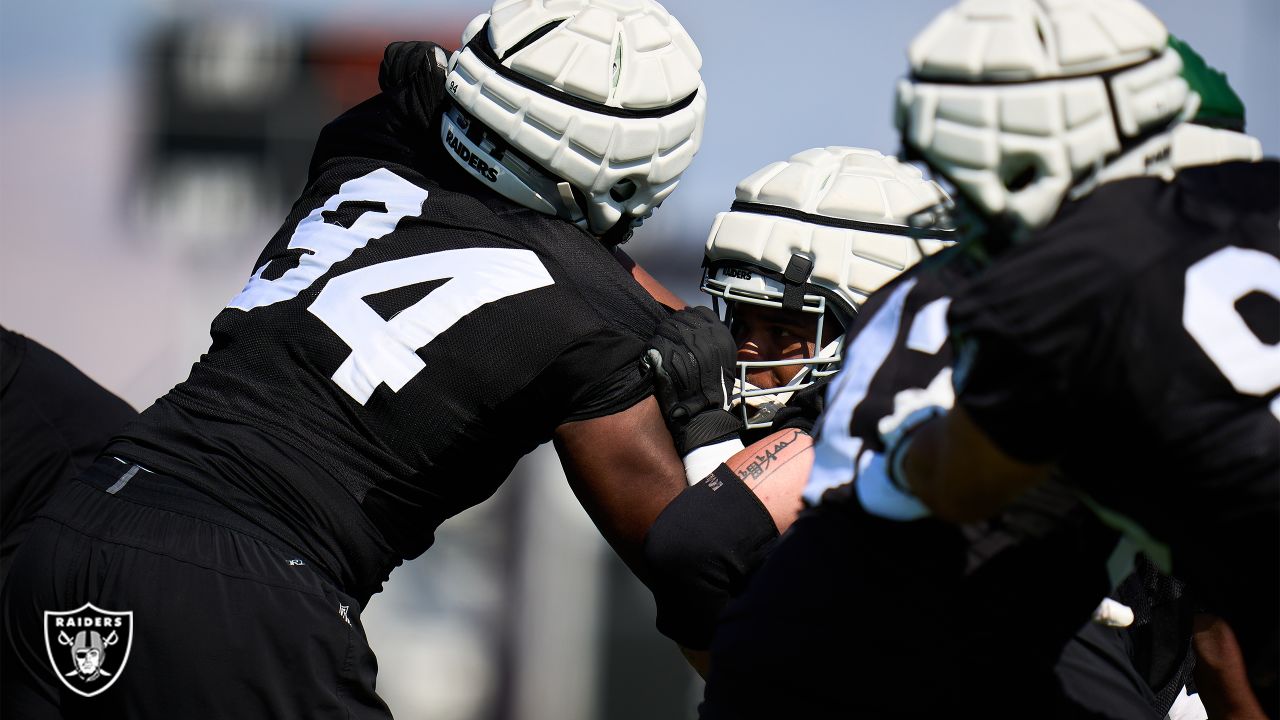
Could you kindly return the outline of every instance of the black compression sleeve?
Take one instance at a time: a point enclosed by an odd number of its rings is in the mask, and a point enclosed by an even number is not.
[[[779,533],[768,511],[755,495],[726,465],[722,464],[708,477],[684,491],[664,509],[647,534],[644,551],[653,576],[650,586],[657,602],[657,629],[687,649],[701,650],[709,647],[717,618],[729,600],[744,589],[750,576],[766,557]]]

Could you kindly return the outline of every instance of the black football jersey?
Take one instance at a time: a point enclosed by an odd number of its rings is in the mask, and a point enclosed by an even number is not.
[[[900,641],[969,660],[993,652],[1027,663],[1052,661],[1109,589],[1105,563],[1119,535],[1101,523],[1064,482],[1056,481],[1039,486],[989,521],[954,526],[932,517],[904,524],[867,516],[857,498],[857,477],[879,471],[873,460],[883,452],[878,420],[892,413],[897,393],[926,386],[950,369],[953,357],[947,314],[953,297],[962,290],[973,267],[970,258],[959,248],[951,248],[918,264],[872,295],[862,307],[846,341],[842,371],[833,378],[815,444],[815,462],[804,494],[811,522],[852,527],[860,543],[852,552],[878,556],[877,560],[857,563],[854,586],[866,586],[879,606],[914,609],[929,606],[919,594],[945,599],[946,614],[902,629]]]
[[[184,481],[220,499],[320,564],[353,593],[369,595],[401,559],[415,557],[431,544],[438,523],[492,495],[519,458],[550,438],[558,424],[622,412],[652,391],[637,361],[663,312],[600,242],[575,226],[506,201],[460,170],[440,143],[439,121],[413,126],[411,89],[373,98],[332,123],[321,135],[305,192],[260,257],[246,286],[212,322],[212,345],[183,382],[155,403],[109,450]]]
[[[966,260],[952,248],[912,268],[872,295],[862,306],[841,351],[845,359],[841,372],[830,381],[824,412],[818,423],[819,440],[815,446],[815,463],[803,497],[809,504],[816,505],[827,490],[845,486],[852,480],[852,470],[861,457],[866,462],[866,451],[883,451],[878,432],[878,420],[893,413],[894,398],[901,390],[926,387],[937,375],[951,366],[952,355],[946,318],[954,288],[964,281],[960,265]]]
[[[819,422],[814,465],[803,496],[808,504],[851,502],[858,473],[867,472],[873,457],[884,450],[877,424],[893,412],[896,394],[905,390],[926,387],[942,373],[952,372],[953,348],[947,316],[954,295],[962,291],[975,265],[962,248],[951,248],[918,264],[872,295],[861,308],[843,351],[845,361],[841,371],[832,381],[824,413]],[[1053,534],[1067,539],[1052,542],[1070,543],[1083,553],[1103,560],[1117,537],[1099,523],[1065,483],[1055,480],[1027,495],[991,521],[963,526],[961,536],[967,548],[970,571],[976,571],[1015,545],[1033,546]]]
[[[1102,504],[1134,520],[1159,539],[1176,545],[1191,532],[1202,536],[1269,524],[1273,547],[1280,502],[1280,164],[1231,164],[1185,170],[1173,182],[1144,178],[1115,182],[1063,207],[1053,222],[1024,244],[1011,248],[978,274],[953,301],[949,318],[959,348],[955,373],[958,401],[988,436],[1009,455],[1028,463],[1055,463]]]

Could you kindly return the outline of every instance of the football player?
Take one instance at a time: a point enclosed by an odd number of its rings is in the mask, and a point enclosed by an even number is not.
[[[946,535],[935,521],[918,521],[907,527],[865,515],[848,483],[856,460],[882,468],[873,452],[881,447],[876,421],[891,408],[897,391],[927,384],[950,363],[944,310],[954,289],[962,287],[967,259],[954,251],[914,269],[863,307],[845,351],[858,375],[841,377],[819,447],[820,463],[805,498],[821,505],[801,518],[741,601],[732,607],[716,640],[716,672],[708,686],[704,717],[846,716],[861,713],[932,717],[971,704],[990,716],[1205,717],[1183,690],[1182,646],[1159,661],[1174,660],[1174,667],[1149,667],[1151,658],[1140,658],[1136,674],[1127,639],[1098,624],[1086,624],[1063,644],[1063,632],[1072,628],[1052,617],[1056,609],[1073,608],[1081,621],[1106,583],[1088,568],[1109,554],[1108,534],[1061,488],[1055,503],[1043,489],[988,523],[976,523]],[[1175,135],[1175,159],[1186,164],[1256,158],[1256,140],[1199,127],[1180,126]],[[1152,617],[1149,604],[1138,610],[1139,621],[1184,644],[1186,635],[1176,618]],[[895,553],[899,546],[952,556],[953,562],[922,563],[916,553]],[[1058,646],[1054,675],[1025,672],[1038,661],[1048,664]],[[1134,614],[1119,619],[1097,612],[1098,619],[1124,625]],[[1150,590],[1139,590],[1133,597],[1146,600]],[[1065,530],[1058,516],[1070,518]]]
[[[452,58],[420,45],[393,46],[382,77],[385,91],[327,125],[318,140],[305,189],[244,287],[212,322],[212,346],[180,384],[121,432],[98,463],[46,506],[17,557],[3,596],[5,717],[389,717],[374,688],[376,665],[360,624],[360,611],[395,566],[426,551],[440,522],[492,495],[521,455],[553,439],[575,492],[608,541],[644,580],[643,536],[662,508],[684,487],[683,469],[638,359],[665,313],[613,251],[676,186],[700,144],[706,103],[698,51],[680,23],[653,1],[572,0],[550,4],[502,1],[470,24]],[[136,618],[127,664],[107,691],[91,699],[64,692],[48,659],[42,613],[77,609],[87,603]]]
[[[1197,98],[1180,75],[1181,62],[1160,22],[1136,2],[1005,2],[962,3],[938,17],[911,46],[912,76],[899,84],[898,121],[906,147],[954,185],[976,238],[969,251],[979,266],[948,312],[959,355],[955,375],[900,397],[881,425],[888,471],[857,482],[867,510],[883,517],[917,518],[932,514],[955,522],[991,516],[1058,469],[1065,470],[1102,515],[1161,557],[1234,627],[1255,692],[1274,717],[1277,710],[1277,621],[1280,512],[1280,372],[1275,321],[1280,288],[1280,168],[1274,162],[1228,163],[1177,170],[1174,160],[1176,126],[1194,114]]]
[[[844,364],[844,334],[868,296],[899,273],[950,242],[945,228],[912,229],[910,212],[941,205],[946,195],[915,168],[871,150],[845,147],[813,148],[765,167],[740,182],[732,208],[717,217],[707,242],[702,290],[712,296],[716,311],[703,307],[677,313],[662,324],[646,355],[656,371],[657,394],[685,463],[691,487],[661,513],[646,542],[646,551],[665,572],[654,580],[657,597],[699,597],[703,604],[659,602],[659,627],[688,650],[706,651],[717,615],[795,518],[812,460],[812,429],[821,411],[827,381]],[[716,536],[707,546],[724,548],[711,560],[678,562],[688,538]],[[693,651],[689,659],[704,673],[706,656]]]
[[[717,603],[692,608],[668,602],[659,621],[688,648],[704,649],[711,636],[706,628],[773,546],[774,532],[793,521],[813,456],[810,435],[821,405],[822,384],[843,364],[848,372],[876,375],[864,407],[890,407],[896,390],[933,377],[950,360],[944,327],[946,284],[934,282],[912,292],[905,330],[891,338],[861,331],[869,313],[873,328],[883,324],[884,291],[862,306],[868,295],[921,258],[942,249],[955,233],[937,226],[946,195],[913,168],[871,151],[830,148],[810,150],[765,168],[741,183],[732,211],[719,216],[708,241],[704,290],[725,303],[732,337],[706,309],[679,314],[663,323],[649,353],[659,364],[658,393],[676,438],[699,448],[682,447],[691,478],[708,475],[665,509],[649,533],[648,552],[678,547],[679,537],[717,533],[729,550],[720,564],[689,566],[685,575],[658,578],[674,587],[699,583],[724,589]],[[895,557],[886,543],[915,547],[896,536],[860,535],[858,543],[837,543],[812,531],[826,520],[804,516],[778,550],[821,578],[816,585],[789,576],[779,583],[769,561],[763,586],[776,588],[785,602],[760,610],[760,580],[726,619],[728,641],[720,638],[704,713],[709,717],[822,716],[952,706],[957,695],[924,693],[904,699],[887,692],[894,686],[869,669],[839,682],[851,667],[892,667],[897,657],[909,657],[922,669],[934,667],[909,634],[952,651],[960,647],[959,636],[903,630],[896,622],[869,628],[865,617],[896,611],[920,628],[944,629],[968,608],[977,607],[1014,632],[979,655],[988,662],[1001,654],[1045,644],[1073,691],[1128,705],[1106,717],[1150,718],[1149,695],[1118,642],[1098,649],[1099,627],[1033,626],[1035,614],[1062,603],[1084,622],[1106,587],[1106,576],[1090,563],[1071,564],[1080,554],[1102,562],[1116,538],[1065,492],[1047,493],[1001,521],[946,535],[949,547],[939,555],[951,560],[906,581],[895,573],[857,573]],[[1052,581],[1062,597],[1001,598],[994,588],[1009,576]],[[733,412],[724,410],[722,366],[732,366],[734,346],[738,350]],[[847,569],[869,584],[848,598],[828,581]],[[701,428],[729,426],[733,416],[748,427],[742,438],[713,439]],[[1059,567],[1027,561],[1032,546],[1047,547],[1062,563]],[[940,661],[934,678],[964,687],[968,670],[942,669]],[[853,649],[845,664],[807,662],[839,648]],[[737,508],[756,502],[755,534],[740,532],[747,513]],[[824,652],[801,653],[815,636],[832,640]],[[1038,709],[1048,700],[1043,685],[1026,686]],[[880,637],[905,648],[900,656],[877,650]],[[740,449],[709,474],[696,464],[714,461]],[[705,654],[688,653],[697,668],[706,672]],[[809,490],[811,503],[821,494],[827,475]],[[683,502],[698,495],[712,499],[685,509]],[[698,511],[717,504],[726,511],[708,517]],[[1050,524],[1049,519],[1067,518],[1066,527]],[[731,517],[738,535],[723,529]],[[743,614],[766,622],[742,623]],[[924,538],[942,537],[935,527]],[[829,692],[845,704],[827,702]],[[691,428],[705,437],[690,440]]]
[[[1158,709],[1174,720],[1209,717],[1263,717],[1249,688],[1234,635],[1221,620],[1204,612],[1192,588],[1160,571],[1148,557],[1138,555],[1134,572],[1117,586],[1114,596],[1131,608],[1134,621],[1123,630],[1137,666],[1154,692]],[[1169,43],[1180,55],[1184,66],[1181,73],[1200,100],[1194,117],[1173,129],[1172,161],[1178,169],[1233,161],[1254,162],[1262,159],[1261,142],[1245,133],[1245,107],[1224,74],[1210,66],[1186,43],[1170,35]],[[1188,694],[1187,686],[1199,690]]]

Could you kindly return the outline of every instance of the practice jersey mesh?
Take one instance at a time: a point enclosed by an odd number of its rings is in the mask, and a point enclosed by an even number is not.
[[[566,222],[512,204],[461,172],[441,148],[438,126],[413,127],[411,89],[372,98],[332,123],[320,137],[307,188],[259,259],[254,279],[212,322],[212,346],[183,381],[119,436],[109,451],[176,477],[222,500],[329,570],[350,592],[368,597],[401,559],[415,557],[430,546],[438,523],[492,495],[520,457],[547,440],[561,423],[613,414],[630,407],[651,393],[650,383],[637,361],[662,312],[599,241]]]

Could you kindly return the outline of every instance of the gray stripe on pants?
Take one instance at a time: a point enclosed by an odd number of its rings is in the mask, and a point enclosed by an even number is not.
[[[121,478],[105,491],[109,494],[116,494],[125,487],[128,483],[137,473],[140,469],[139,465],[134,464],[129,469]]]

